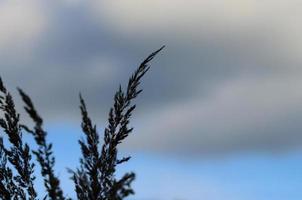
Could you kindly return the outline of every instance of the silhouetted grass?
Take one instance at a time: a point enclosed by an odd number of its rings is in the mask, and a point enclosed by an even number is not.
[[[25,104],[24,108],[28,114],[35,124],[33,131],[25,125],[21,125],[25,130],[33,135],[35,140],[38,145],[38,150],[33,152],[37,159],[41,167],[41,174],[44,179],[44,185],[48,193],[49,199],[54,200],[64,200],[63,192],[59,185],[60,183],[59,179],[55,176],[54,171],[55,158],[54,158],[52,150],[52,143],[47,143],[46,138],[47,133],[43,130],[43,121],[37,112],[29,96],[25,94],[22,90],[18,88],[19,94],[21,95],[22,99]]]
[[[79,161],[80,165],[76,170],[68,170],[72,175],[72,179],[75,185],[75,191],[78,200],[121,200],[134,193],[131,184],[135,178],[134,172],[127,173],[118,180],[115,175],[117,166],[128,161],[131,157],[118,158],[118,145],[134,130],[129,125],[131,116],[136,106],[132,101],[143,91],[137,87],[139,87],[141,79],[150,68],[148,64],[164,47],[162,47],[154,52],[145,59],[131,77],[125,90],[120,86],[114,97],[114,103],[109,112],[108,124],[104,131],[104,137],[103,142],[100,142],[99,136],[97,128],[90,119],[86,105],[82,96],[80,94],[80,107],[82,118],[81,126],[85,137],[81,140],[79,140],[82,156]],[[52,149],[52,144],[47,141],[47,133],[43,127],[43,120],[36,110],[29,96],[18,87],[18,90],[25,104],[24,108],[34,123],[33,129],[19,123],[20,116],[16,111],[13,99],[0,78],[0,108],[4,115],[0,119],[0,125],[7,136],[10,147],[5,147],[3,143],[3,137],[0,135],[0,199],[8,200],[12,199],[17,200],[33,200],[37,199],[37,194],[34,185],[34,165],[31,160],[31,154],[35,155],[41,168],[41,174],[44,180],[44,184],[46,192],[44,199],[57,200],[62,200],[69,199],[64,195],[60,185],[60,180],[55,174],[54,169],[55,159]],[[29,147],[22,139],[22,133],[23,129],[34,137],[39,149],[31,151]]]
[[[35,178],[33,175],[34,169],[34,165],[31,161],[31,155],[29,146],[25,142],[25,145],[22,140],[22,135],[21,126],[19,120],[20,115],[16,112],[15,105],[12,97],[4,85],[0,78],[0,108],[3,112],[4,117],[0,119],[0,125],[4,131],[7,135],[10,143],[12,144],[10,148],[5,148],[1,140],[2,161],[5,161],[2,163],[4,172],[8,172],[10,174],[1,174],[1,179],[3,175],[5,179],[10,178],[12,181],[6,181],[0,180],[1,184],[1,190],[5,191],[0,195],[6,197],[3,199],[28,199],[32,200],[36,199],[37,195],[34,187],[33,182]],[[17,174],[12,176],[12,170],[6,166],[6,158],[16,170]]]

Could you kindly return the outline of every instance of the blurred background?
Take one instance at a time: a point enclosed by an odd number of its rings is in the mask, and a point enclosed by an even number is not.
[[[134,200],[268,200],[302,200],[302,65],[302,2],[298,0],[283,1],[279,0],[155,0],[151,1],[131,0],[48,0],[0,0],[0,73],[7,86],[15,96],[18,109],[23,109],[15,88],[19,85],[31,96],[46,123],[50,141],[54,143],[54,152],[57,157],[56,168],[64,188],[71,198],[75,198],[73,185],[66,170],[67,167],[74,169],[78,166],[80,151],[77,140],[83,136],[80,129],[79,92],[85,97],[89,112],[102,135],[109,109],[113,101],[113,95],[119,84],[126,85],[128,77],[148,54],[165,44],[166,48],[155,59],[142,84],[144,91],[136,102],[138,106],[131,124],[136,129],[121,147],[120,154],[124,156],[132,155],[130,162],[120,167],[120,172],[133,171],[138,174],[134,186],[137,195],[128,198]],[[22,111],[22,121],[30,121]],[[42,183],[37,171],[37,181]],[[39,184],[41,195],[43,184]]]

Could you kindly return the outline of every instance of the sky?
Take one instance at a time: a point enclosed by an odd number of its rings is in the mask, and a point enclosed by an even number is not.
[[[226,199],[231,200],[268,199],[272,200],[287,199],[294,200],[302,198],[299,169],[302,163],[302,122],[302,60],[300,55],[302,51],[302,2],[297,0],[202,0],[155,0],[151,1],[131,0],[51,0],[0,0],[0,75],[15,97],[16,104],[24,121],[29,121],[22,109],[22,105],[15,88],[20,87],[30,95],[45,121],[50,140],[54,143],[54,150],[58,157],[56,168],[63,180],[62,184],[72,198],[73,188],[66,172],[66,167],[76,168],[80,153],[77,141],[81,135],[78,92],[83,94],[90,114],[102,134],[115,91],[120,84],[125,85],[129,76],[146,56],[163,45],[167,46],[152,62],[151,69],[142,82],[143,94],[136,100],[137,106],[131,125],[136,128],[133,133],[122,145],[122,152],[134,156],[121,170],[137,172],[137,178],[134,186],[137,194],[129,199],[138,200],[191,200],[200,199],[211,200]]]

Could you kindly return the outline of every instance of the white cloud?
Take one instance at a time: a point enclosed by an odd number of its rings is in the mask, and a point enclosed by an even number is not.
[[[267,0],[263,1],[249,0],[206,0],[202,1],[188,0],[163,0],[146,1],[132,0],[122,1],[124,0],[108,1],[104,1],[95,1],[94,7],[100,19],[110,20],[113,24],[112,25],[122,30],[134,33],[139,33],[138,30],[144,32],[159,32],[163,29],[168,32],[177,30],[181,32],[186,32],[199,31],[195,34],[198,34],[209,30],[203,28],[216,29],[220,30],[224,28],[237,30],[246,28],[257,25],[272,25],[273,22],[283,24],[294,15],[301,15],[299,7],[297,7],[301,4],[298,0],[280,1]]]
[[[0,48],[2,53],[9,51],[13,51],[14,54],[22,48],[24,52],[29,51],[29,48],[39,36],[43,31],[45,27],[45,16],[39,1],[33,0],[26,1],[14,0],[8,1],[0,1],[0,33]]]
[[[290,127],[285,126],[288,130],[280,129],[284,121],[299,117],[302,109],[299,109],[302,101],[302,87],[301,74],[292,76],[284,75],[278,75],[269,77],[255,78],[242,77],[238,79],[231,80],[226,82],[210,95],[206,97],[197,95],[189,99],[159,108],[155,108],[143,116],[144,120],[140,120],[136,123],[140,125],[137,130],[138,134],[130,138],[130,143],[129,147],[140,148],[146,148],[157,150],[194,151],[204,153],[211,153],[244,150],[257,147],[268,149],[274,149],[278,146],[278,142],[274,142],[276,137],[279,141],[280,134],[285,146],[290,146],[295,140],[298,141],[300,137],[297,129],[293,131]],[[296,124],[296,128],[301,126]]]
[[[162,0],[146,1],[134,0],[98,1],[96,0],[92,5],[97,20],[112,28],[112,30],[124,37],[134,39],[149,40],[153,38],[170,43],[180,42],[185,43],[189,41],[212,40],[217,40],[224,38],[234,43],[239,42],[235,39],[242,41],[264,40],[269,41],[271,46],[270,51],[276,51],[280,54],[285,54],[301,64],[300,56],[302,52],[302,22],[301,1],[295,0],[284,1],[278,0],[266,0],[262,1],[252,0],[205,0],[201,1],[191,0]]]

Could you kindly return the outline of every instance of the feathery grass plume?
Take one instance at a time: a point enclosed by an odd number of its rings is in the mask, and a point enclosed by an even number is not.
[[[132,132],[133,128],[129,128],[129,120],[136,105],[132,105],[132,100],[135,99],[142,90],[138,88],[141,79],[150,68],[148,64],[164,47],[164,46],[151,54],[142,62],[138,68],[130,78],[128,84],[126,91],[124,92],[120,86],[114,97],[114,104],[109,113],[108,124],[104,132],[104,142],[100,151],[98,148],[99,142],[100,144],[96,125],[93,125],[89,117],[85,102],[80,94],[80,106],[82,117],[82,129],[85,135],[85,140],[78,140],[81,147],[82,157],[80,160],[81,167],[75,171],[70,171],[74,174],[72,178],[75,184],[75,189],[78,199],[83,200],[120,200],[134,193],[134,192],[130,185],[135,178],[135,173],[126,173],[119,181],[115,177],[116,166],[128,161],[131,157],[127,157],[120,159],[117,158],[118,151],[117,146]]]
[[[23,125],[22,126],[25,130],[33,135],[35,140],[38,145],[38,150],[33,152],[37,158],[37,160],[41,167],[41,173],[44,179],[44,185],[48,194],[49,200],[65,200],[62,189],[60,187],[60,183],[59,179],[55,176],[54,171],[55,158],[53,155],[52,147],[52,143],[47,143],[46,139],[47,133],[43,128],[43,120],[38,113],[35,108],[30,97],[19,88],[18,89],[19,93],[22,99],[25,104],[24,108],[25,110],[33,121],[35,123],[34,130],[29,129],[27,126]]]
[[[7,175],[12,174],[7,171],[6,162],[7,164],[7,158],[5,154],[3,143],[3,138],[0,138],[0,198],[3,199],[10,199],[11,197],[11,192],[8,181],[9,181],[8,178],[12,178],[11,179],[13,178]]]
[[[83,180],[81,181],[83,185],[86,181],[87,187],[83,187],[88,191],[84,192],[88,195],[87,199],[98,199],[101,191],[101,186],[99,180],[99,171],[100,163],[98,146],[99,144],[99,137],[97,131],[96,125],[92,125],[91,119],[89,118],[87,109],[84,100],[80,94],[80,106],[82,117],[82,129],[86,136],[87,143],[83,140],[79,140],[79,142],[83,156],[80,161],[81,165],[82,165],[82,169],[80,173],[87,172],[86,176],[81,175]]]
[[[0,199],[10,200],[11,199],[13,200],[24,199],[26,198],[24,193],[22,189],[16,186],[14,179],[14,177],[12,171],[9,167],[5,166],[7,165],[7,157],[3,144],[3,138],[0,138]]]
[[[20,115],[16,111],[14,102],[12,97],[5,87],[0,77],[0,108],[3,112],[4,116],[0,118],[0,128],[1,126],[6,134],[7,134],[9,142],[11,143],[11,147],[7,150],[2,143],[1,147],[4,151],[8,161],[13,165],[16,170],[17,175],[13,176],[12,173],[10,176],[11,170],[6,171],[9,178],[13,178],[17,185],[17,190],[13,190],[14,192],[17,191],[19,194],[12,193],[11,195],[20,197],[20,199],[27,199],[35,200],[37,196],[34,186],[33,182],[35,178],[33,174],[34,170],[34,165],[31,161],[30,149],[27,143],[23,144],[21,127],[19,121]],[[6,162],[0,163],[5,164]]]

